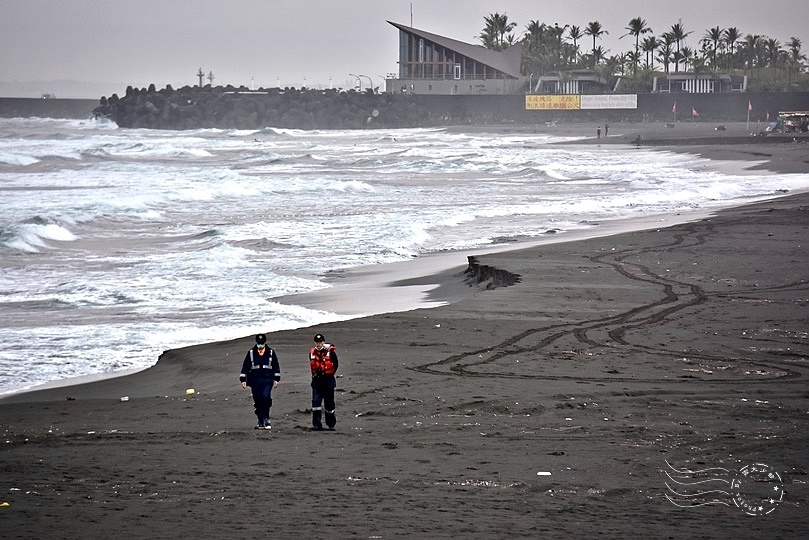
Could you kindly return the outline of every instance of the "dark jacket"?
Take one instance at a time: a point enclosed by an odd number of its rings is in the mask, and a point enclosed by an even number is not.
[[[267,346],[264,350],[264,354],[259,354],[257,347],[253,346],[248,352],[243,362],[242,369],[238,379],[242,382],[246,382],[251,387],[254,383],[266,383],[274,381],[280,381],[281,375],[279,362],[276,354],[274,350]]]

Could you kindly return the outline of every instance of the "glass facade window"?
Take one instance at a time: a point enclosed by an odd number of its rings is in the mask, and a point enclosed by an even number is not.
[[[410,71],[409,73],[410,64],[403,60],[409,58],[409,36],[404,32],[400,32],[399,49],[399,56],[400,60],[399,65],[399,74],[400,78],[410,78]]]
[[[400,30],[399,55],[399,77],[407,79],[440,79],[473,80],[514,78],[471,58],[460,55],[455,51],[449,49],[411,33]]]

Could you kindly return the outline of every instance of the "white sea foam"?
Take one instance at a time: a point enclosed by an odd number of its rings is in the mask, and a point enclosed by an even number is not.
[[[76,236],[63,226],[56,224],[23,223],[14,227],[11,238],[3,243],[9,248],[29,253],[36,253],[49,246],[49,241],[53,241],[68,242],[76,240]]]
[[[0,163],[11,165],[27,166],[41,161],[35,157],[29,155],[25,155],[10,153],[0,152]]]

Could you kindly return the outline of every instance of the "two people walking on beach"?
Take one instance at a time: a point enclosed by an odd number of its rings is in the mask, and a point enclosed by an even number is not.
[[[277,388],[281,377],[280,366],[276,352],[267,345],[266,334],[257,334],[256,343],[248,352],[243,362],[239,379],[243,388],[251,388],[257,423],[255,429],[271,430],[270,411],[272,404],[272,389]],[[312,426],[314,430],[323,430],[323,414],[325,405],[325,422],[328,429],[333,431],[336,425],[335,404],[336,373],[339,363],[335,346],[325,342],[325,337],[319,333],[314,338],[314,345],[309,352],[309,361],[312,378],[311,384],[312,392]]]

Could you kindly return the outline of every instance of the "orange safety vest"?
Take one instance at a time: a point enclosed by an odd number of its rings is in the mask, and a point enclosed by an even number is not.
[[[334,375],[336,370],[333,362],[331,358],[331,352],[335,350],[335,345],[327,345],[322,349],[318,349],[314,347],[310,350],[310,368],[313,376],[320,375]]]

